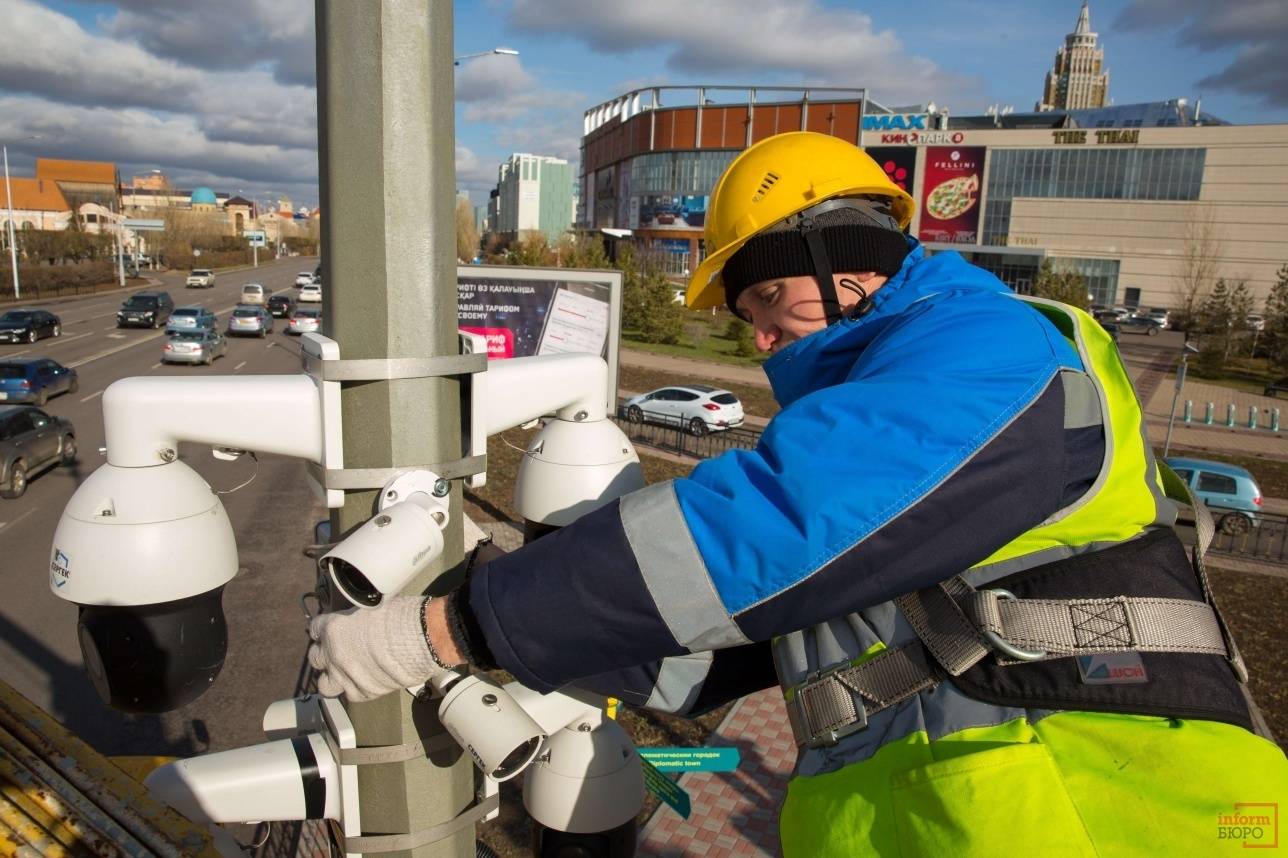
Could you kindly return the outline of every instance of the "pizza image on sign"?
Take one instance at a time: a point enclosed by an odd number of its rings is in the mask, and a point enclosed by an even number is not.
[[[951,220],[959,217],[969,211],[976,203],[975,195],[979,188],[979,180],[976,173],[947,180],[939,184],[931,191],[926,200],[925,209],[927,214],[939,220]]]

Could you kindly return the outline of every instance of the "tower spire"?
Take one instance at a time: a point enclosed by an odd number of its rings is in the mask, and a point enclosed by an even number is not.
[[[1075,29],[1074,35],[1085,35],[1090,33],[1089,14],[1089,4],[1088,0],[1084,0]]]

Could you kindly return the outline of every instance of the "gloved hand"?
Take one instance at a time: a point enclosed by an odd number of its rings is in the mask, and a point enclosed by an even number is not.
[[[419,685],[453,671],[436,659],[427,640],[422,619],[426,597],[388,597],[379,607],[322,614],[311,621],[309,631],[313,642],[308,653],[310,665],[321,672],[318,681],[319,694],[329,697],[344,695],[352,702],[366,701],[400,689]]]

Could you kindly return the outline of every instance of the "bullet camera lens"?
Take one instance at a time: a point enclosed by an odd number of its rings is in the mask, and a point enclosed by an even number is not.
[[[368,607],[376,607],[382,602],[382,595],[374,585],[354,566],[341,558],[329,557],[327,561],[332,579],[350,601],[356,605]]]
[[[542,740],[542,736],[536,736],[521,744],[505,757],[501,763],[491,774],[495,780],[504,780],[526,767],[539,751]]]

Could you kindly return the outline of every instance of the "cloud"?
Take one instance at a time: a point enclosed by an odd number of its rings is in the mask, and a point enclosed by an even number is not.
[[[1235,50],[1235,57],[1222,70],[1197,81],[1198,85],[1230,90],[1254,97],[1271,106],[1288,108],[1288,64],[1283,61],[1282,46],[1288,38],[1288,14],[1282,0],[1241,0],[1237,3],[1212,4],[1203,0],[1133,0],[1118,16],[1115,26],[1125,30],[1144,31],[1173,31],[1179,43],[1207,52]]]
[[[224,0],[196,3],[186,0],[117,0],[118,11],[101,22],[105,31],[119,38],[137,42],[150,53],[201,69],[214,70],[238,69],[258,64],[271,68],[279,81],[289,85],[313,85],[315,77],[314,10],[311,0]]]
[[[597,53],[623,56],[644,51],[661,52],[670,70],[711,76],[723,73],[819,85],[867,86],[875,99],[888,103],[944,98],[969,92],[976,84],[963,76],[947,73],[930,60],[909,53],[892,30],[875,30],[871,17],[859,11],[826,8],[816,0],[708,0],[699,4],[686,0],[659,0],[638,4],[606,4],[590,0],[516,0],[508,23],[522,32],[573,35]]]

